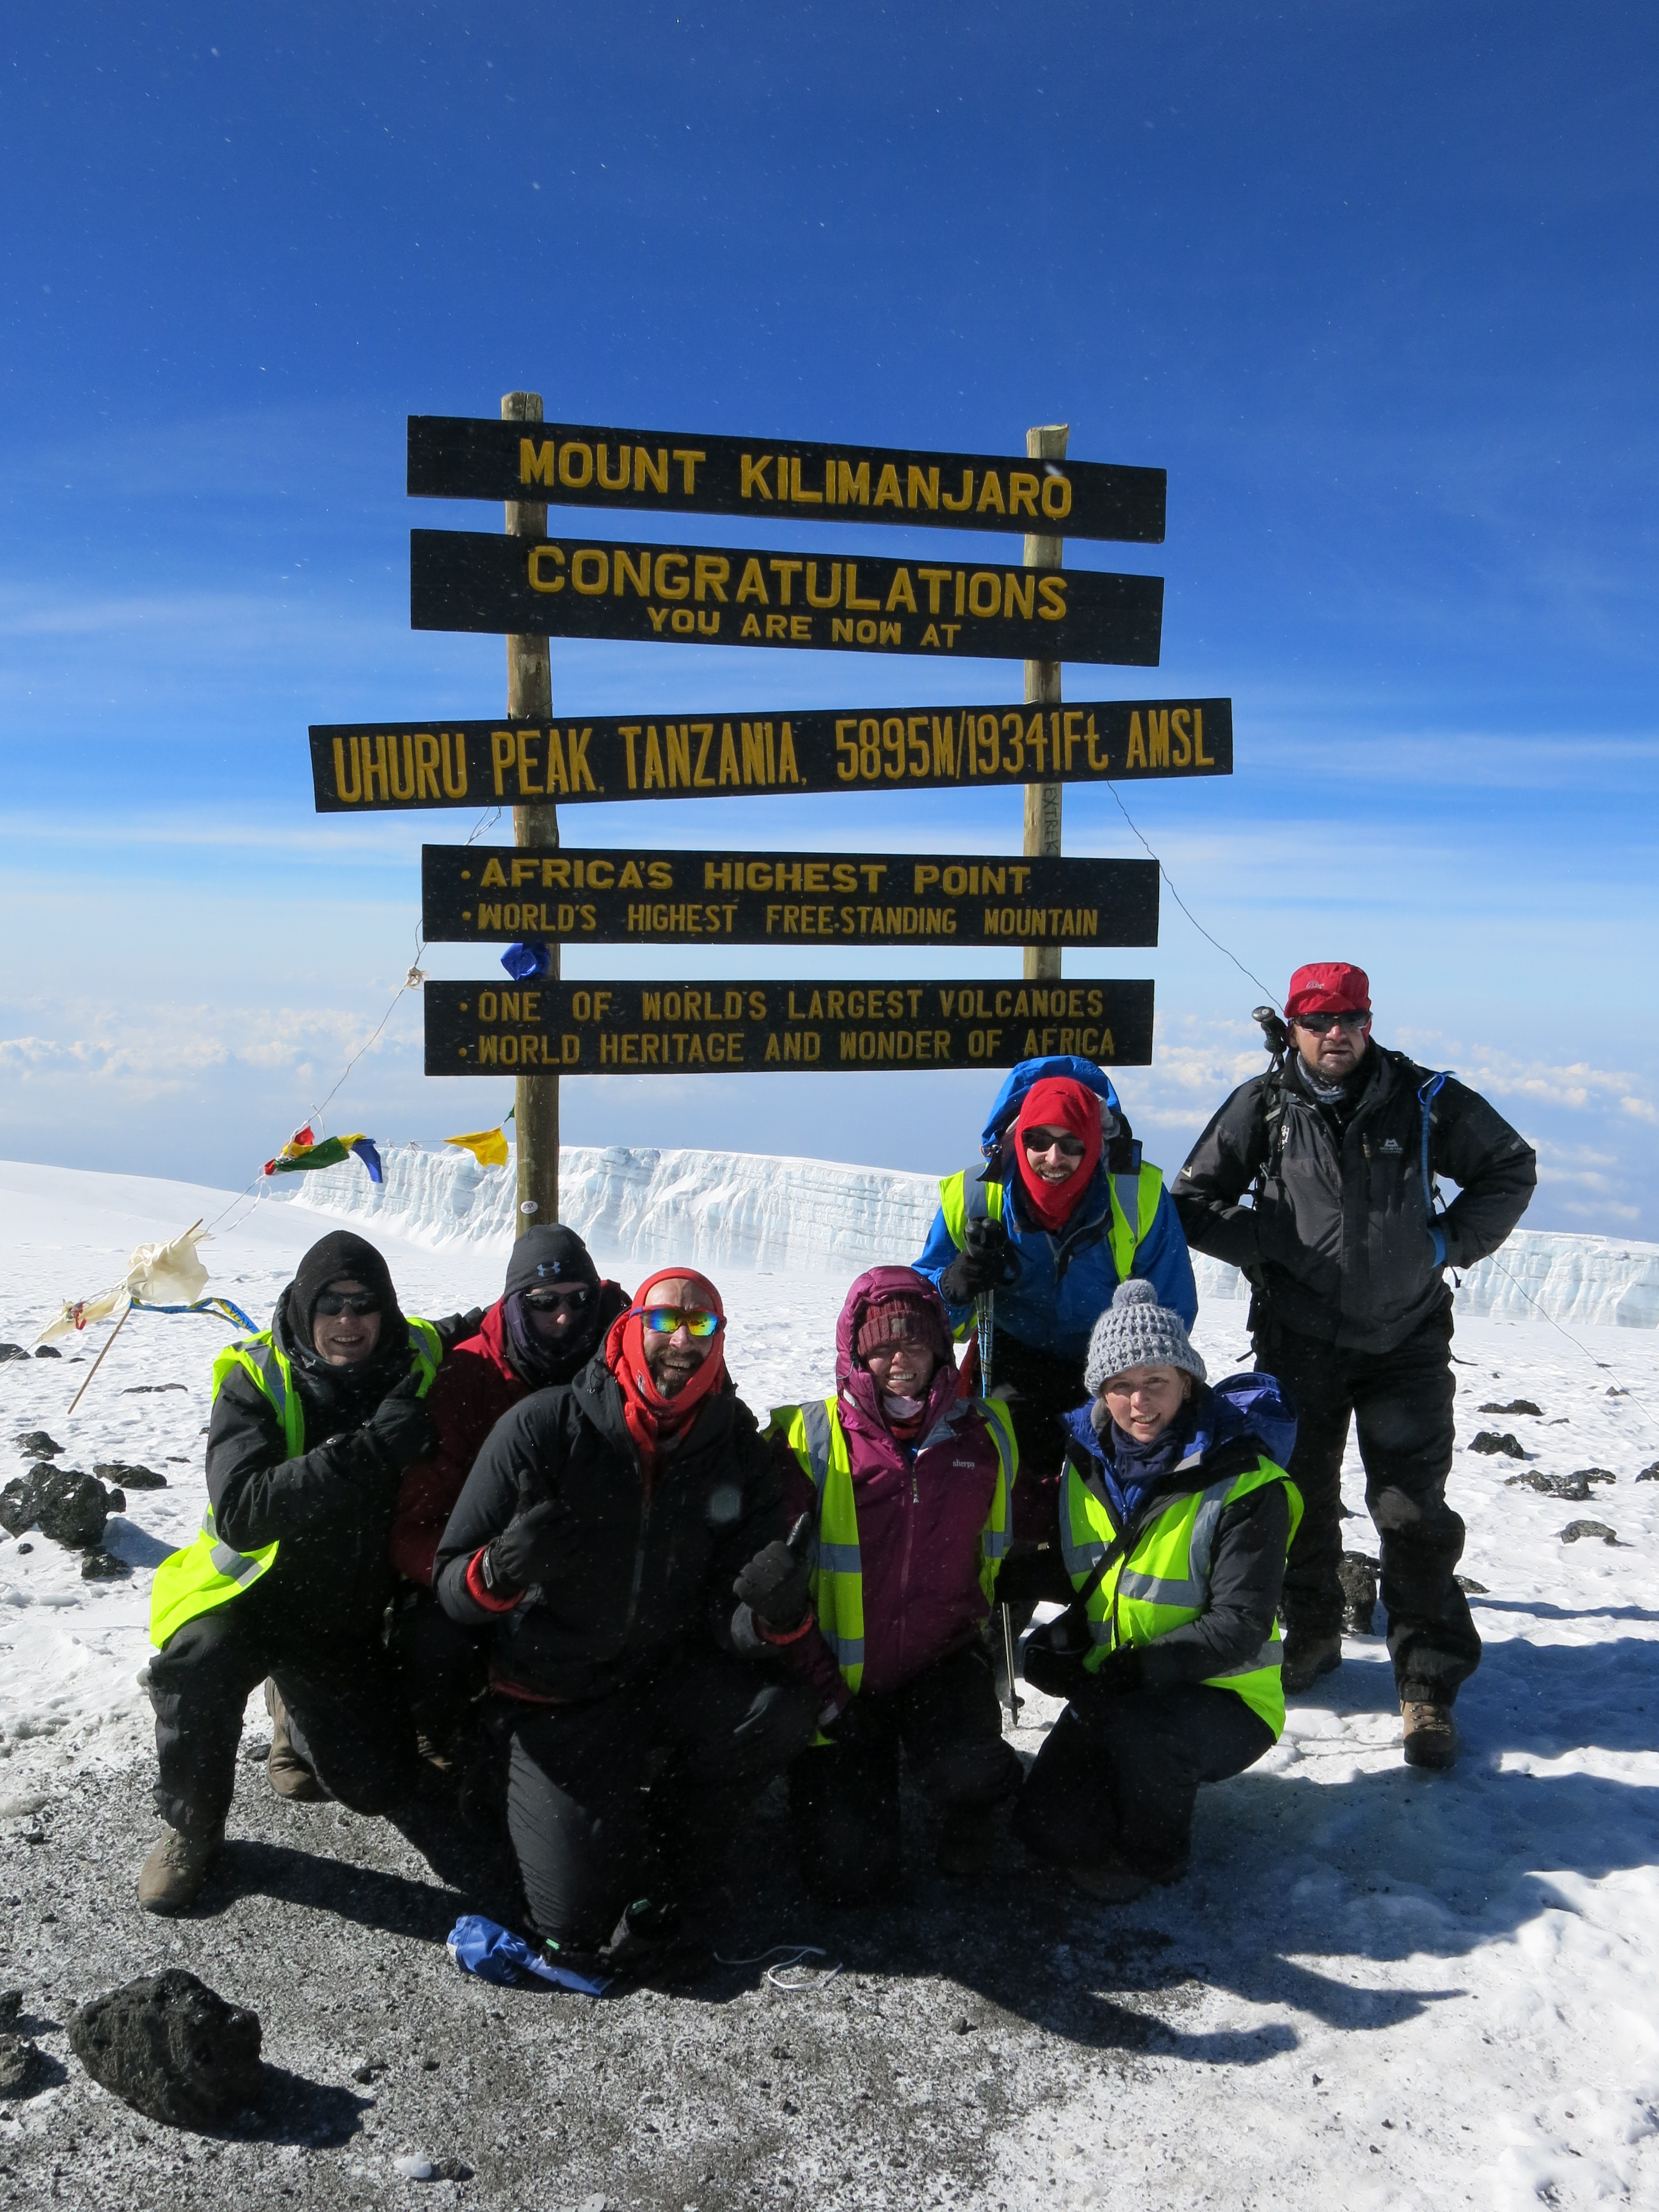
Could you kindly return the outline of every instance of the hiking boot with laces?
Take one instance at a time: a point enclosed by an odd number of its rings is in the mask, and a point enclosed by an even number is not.
[[[1405,1760],[1407,1764],[1425,1768],[1443,1770],[1455,1765],[1457,1751],[1456,1735],[1450,1706],[1425,1699],[1402,1701]]]
[[[292,1742],[287,1710],[274,1681],[268,1679],[264,1686],[264,1701],[272,1723],[272,1741],[266,1763],[269,1780],[275,1794],[289,1802],[313,1802],[325,1801],[329,1795],[309,1765]]]
[[[185,1911],[195,1902],[223,1839],[222,1825],[204,1837],[192,1838],[169,1827],[148,1853],[137,1884],[140,1908],[153,1913],[169,1914]]]
[[[1334,1670],[1342,1662],[1342,1644],[1340,1634],[1317,1635],[1291,1630],[1285,1637],[1282,1650],[1281,1684],[1285,1695],[1293,1696],[1307,1692],[1317,1679]]]

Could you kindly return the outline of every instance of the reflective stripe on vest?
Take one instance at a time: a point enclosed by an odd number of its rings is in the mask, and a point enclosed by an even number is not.
[[[1130,1279],[1138,1248],[1153,1224],[1163,1188],[1162,1170],[1145,1163],[1136,1174],[1108,1176],[1108,1189],[1111,1216],[1109,1244],[1119,1281]],[[967,1224],[975,1218],[1002,1219],[1006,1195],[1001,1182],[983,1180],[981,1170],[971,1167],[940,1181],[940,1206],[948,1232],[959,1249],[965,1249]]]
[[[769,1432],[782,1434],[818,1494],[819,1510],[811,1559],[816,1622],[850,1691],[858,1692],[866,1656],[861,1560],[849,1449],[835,1399],[774,1409]],[[975,1400],[955,1403],[917,1448],[919,1451],[948,1437],[956,1423],[969,1413],[981,1419],[997,1449],[998,1469],[988,1518],[981,1533],[979,1583],[989,1612],[1000,1566],[1012,1541],[1011,1495],[1018,1474],[1018,1455],[1011,1416],[1003,1401]]]
[[[232,1599],[262,1577],[276,1560],[278,1540],[242,1553],[217,1537],[210,1503],[196,1540],[158,1564],[151,1588],[150,1639],[160,1649],[186,1621]],[[287,1357],[268,1331],[225,1347],[215,1359],[212,1376],[214,1401],[228,1376],[239,1369],[246,1372],[276,1413],[283,1426],[285,1459],[298,1458],[305,1450],[303,1407]],[[441,1340],[432,1323],[418,1317],[408,1317],[410,1372],[420,1377],[417,1395],[425,1396],[444,1355]]]
[[[1293,1539],[1302,1515],[1301,1495],[1283,1469],[1261,1455],[1254,1466],[1200,1490],[1171,1496],[1137,1537],[1128,1557],[1106,1573],[1086,1601],[1092,1647],[1083,1664],[1092,1671],[1113,1649],[1150,1643],[1175,1627],[1202,1616],[1209,1602],[1215,1534],[1223,1512],[1232,1503],[1273,1481],[1284,1483],[1290,1510],[1290,1537]],[[1075,1588],[1083,1589],[1115,1538],[1116,1529],[1103,1492],[1068,1453],[1060,1527],[1065,1564]],[[1276,1620],[1261,1649],[1247,1661],[1206,1679],[1208,1685],[1232,1689],[1279,1735],[1285,1721],[1279,1632]]]

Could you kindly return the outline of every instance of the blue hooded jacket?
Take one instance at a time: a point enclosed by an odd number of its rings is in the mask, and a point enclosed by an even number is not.
[[[1018,1169],[1005,1153],[1024,1098],[1033,1083],[1042,1078],[1070,1078],[1094,1091],[1115,1113],[1121,1113],[1117,1095],[1104,1069],[1074,1055],[1051,1055],[1019,1063],[1004,1082],[981,1138],[981,1152],[1006,1189],[1002,1220],[1020,1271],[1014,1284],[997,1287],[994,1309],[996,1326],[1022,1343],[1057,1359],[1083,1359],[1096,1319],[1109,1305],[1120,1281],[1110,1249],[1109,1143],[1084,1196],[1060,1236],[1052,1235],[1024,1214]],[[1138,1247],[1132,1272],[1153,1284],[1160,1304],[1178,1312],[1189,1328],[1196,1317],[1198,1300],[1185,1236],[1166,1188]],[[915,1268],[944,1294],[940,1279],[959,1254],[940,1207]],[[971,1316],[971,1307],[945,1298],[953,1328],[961,1329]]]

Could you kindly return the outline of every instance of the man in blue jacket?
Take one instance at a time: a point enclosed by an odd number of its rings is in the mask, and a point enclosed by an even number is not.
[[[1065,1414],[1087,1398],[1083,1375],[1092,1327],[1121,1282],[1135,1276],[1153,1284],[1159,1303],[1192,1325],[1198,1303],[1185,1237],[1158,1168],[1145,1162],[1107,1073],[1090,1060],[1060,1054],[1022,1062],[1012,1071],[994,1106],[981,1139],[981,1158],[940,1182],[941,1204],[915,1270],[937,1286],[959,1332],[988,1297],[993,1325],[991,1373],[982,1385],[1009,1399],[1019,1443],[1021,1474],[1013,1531],[1022,1544],[1054,1542]],[[1026,1572],[1005,1571],[1003,1595],[1032,1596]]]

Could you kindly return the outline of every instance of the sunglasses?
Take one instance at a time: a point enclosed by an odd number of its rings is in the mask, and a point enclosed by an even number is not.
[[[589,1287],[578,1285],[557,1290],[532,1290],[526,1294],[526,1304],[531,1310],[540,1313],[581,1310],[589,1304],[592,1293]]]
[[[1026,1133],[1023,1139],[1024,1149],[1029,1152],[1043,1152],[1054,1149],[1064,1158],[1081,1159],[1087,1149],[1084,1139],[1070,1134],[1048,1135],[1034,1131]]]
[[[1372,1019],[1370,1011],[1310,1013],[1292,1017],[1293,1024],[1320,1037],[1327,1034],[1334,1024],[1352,1036],[1361,1034]]]
[[[647,1332],[671,1336],[684,1327],[692,1338],[702,1340],[712,1337],[722,1324],[720,1316],[708,1310],[694,1308],[683,1309],[672,1306],[658,1306],[635,1310]]]
[[[313,1310],[315,1316],[336,1317],[348,1314],[356,1317],[365,1317],[380,1312],[380,1302],[377,1295],[371,1293],[346,1294],[326,1291],[317,1297]]]

